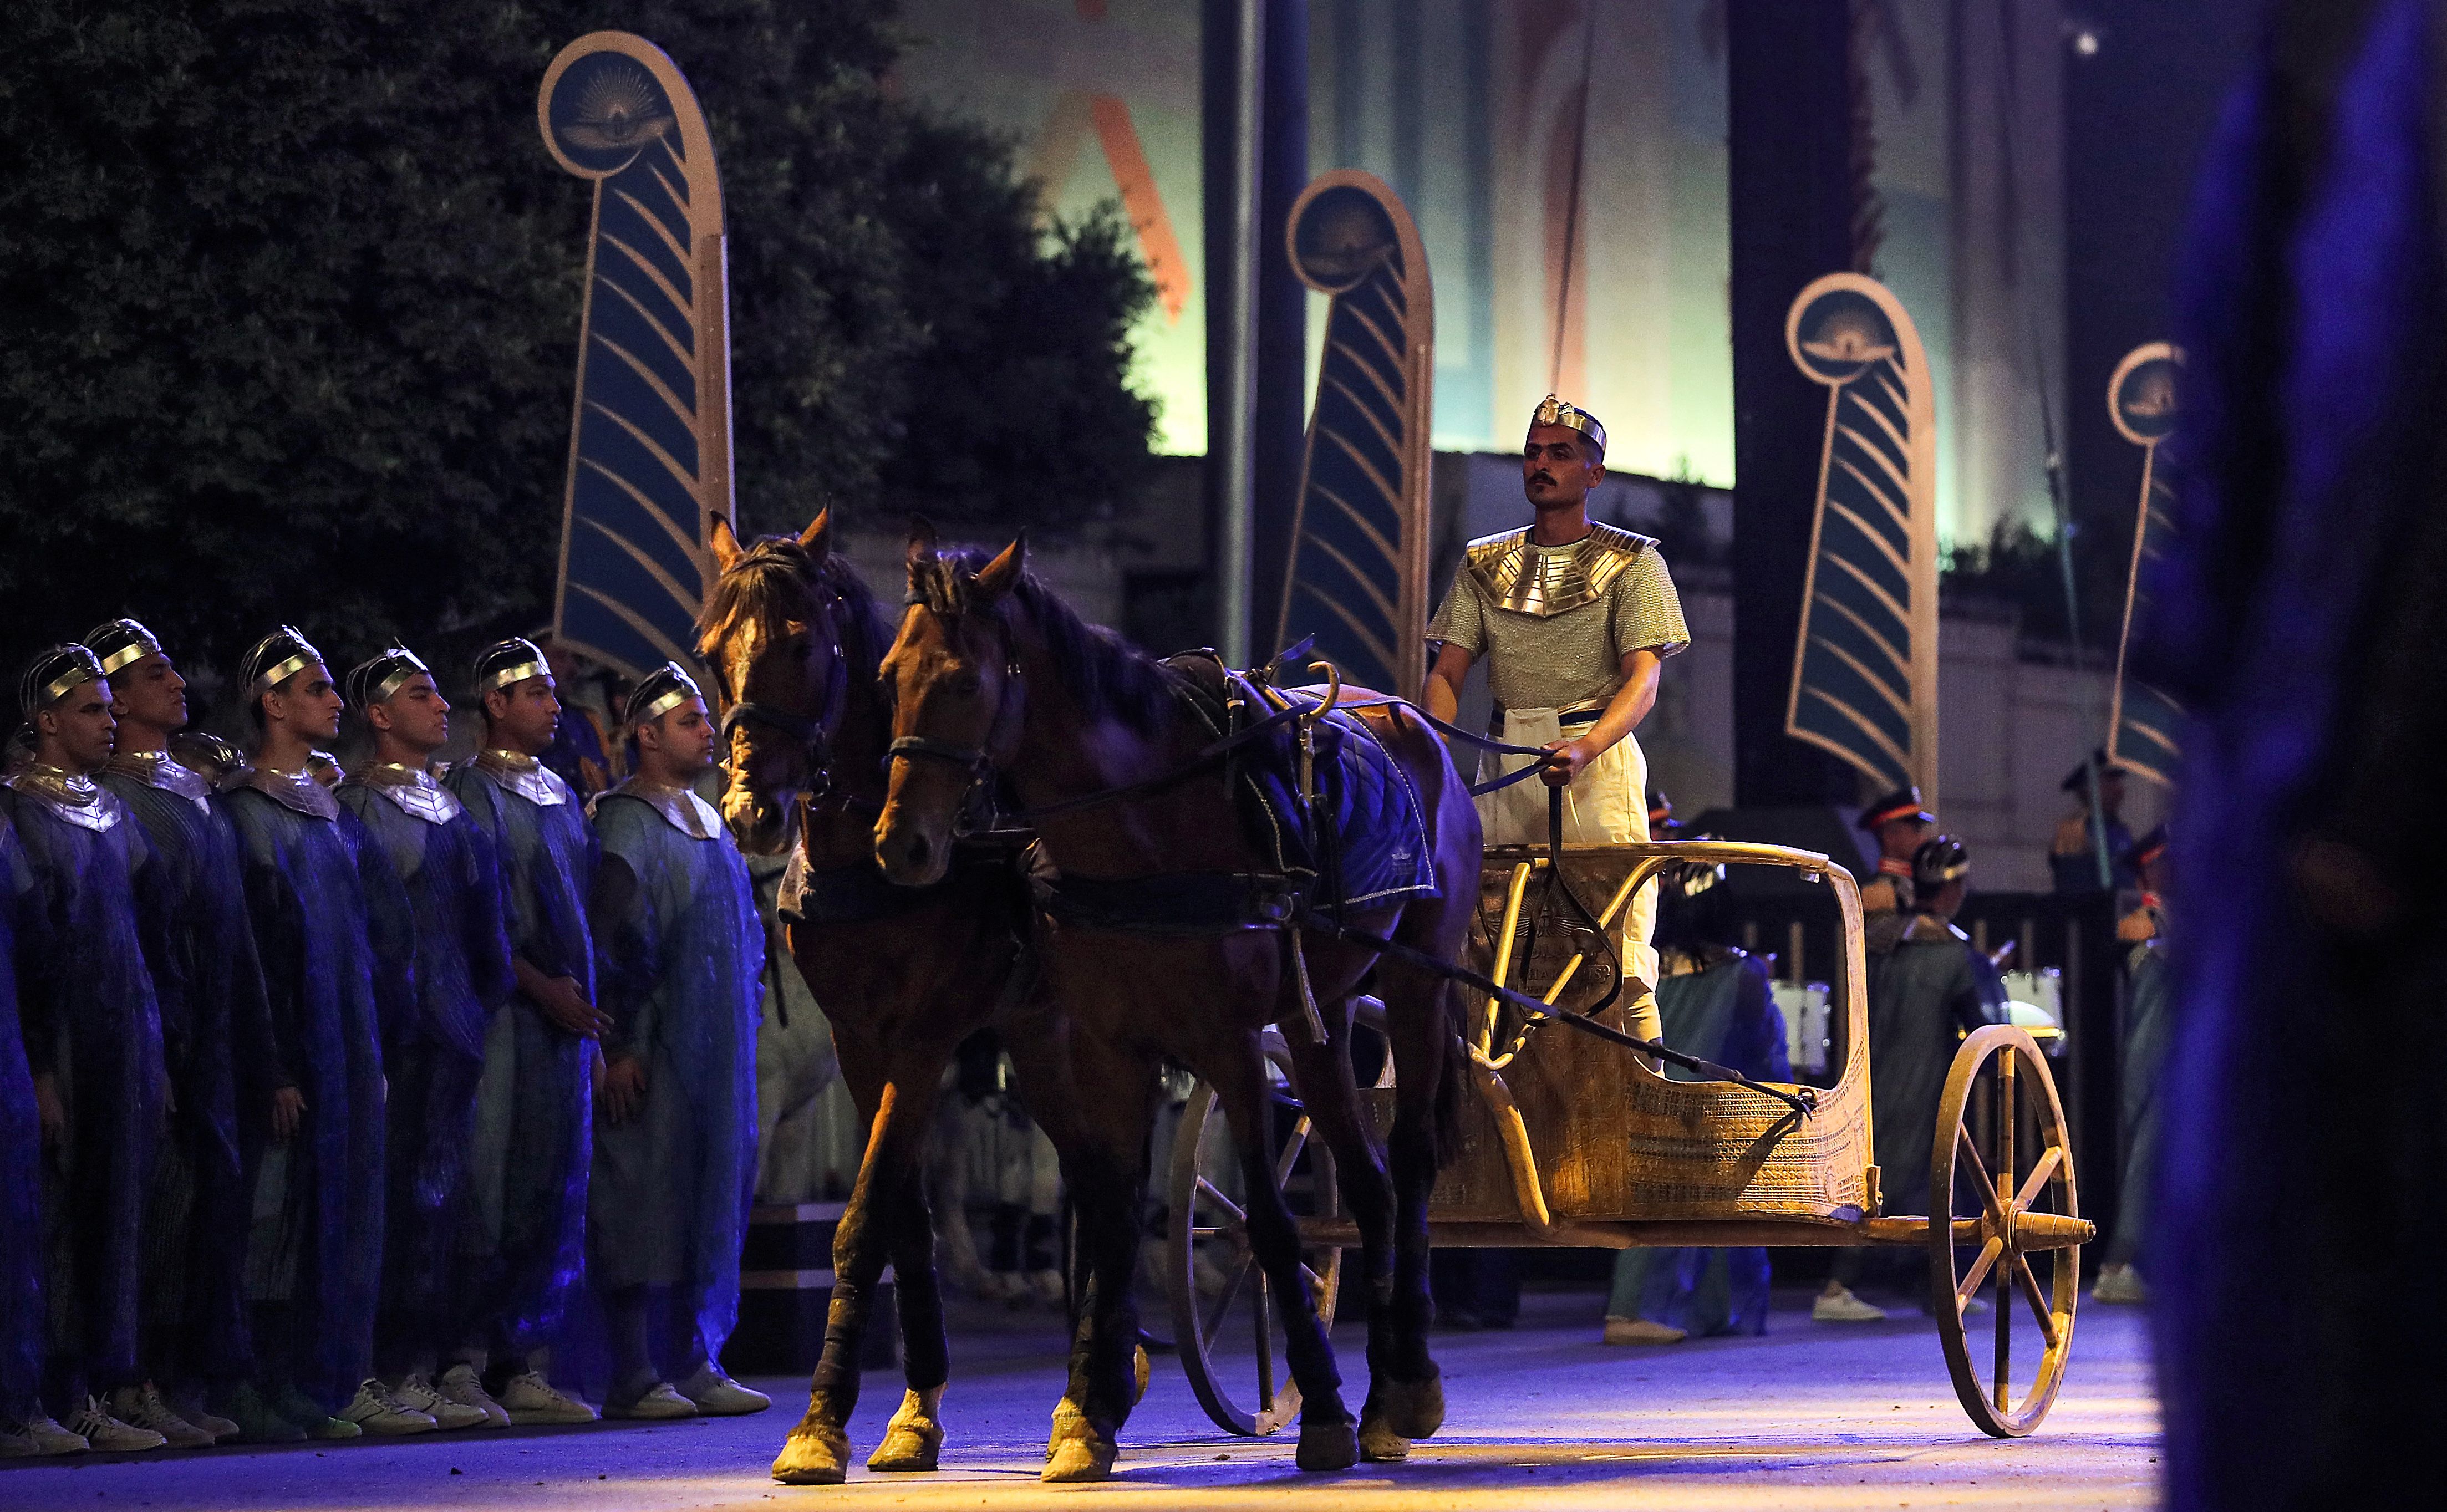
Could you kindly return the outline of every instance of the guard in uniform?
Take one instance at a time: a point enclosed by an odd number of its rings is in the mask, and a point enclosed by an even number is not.
[[[2055,891],[2062,895],[2101,892],[2097,867],[2098,838],[2095,835],[2089,793],[2091,765],[2096,765],[2106,853],[2110,860],[2113,891],[2129,891],[2138,884],[2130,859],[2134,846],[2132,835],[2120,817],[2127,769],[2112,762],[2103,749],[2094,751],[2091,761],[2076,766],[2060,784],[2060,789],[2076,800],[2079,809],[2062,820],[2056,829],[2049,859]]]
[[[2157,1083],[2174,1034],[2165,894],[2170,880],[2168,831],[2163,823],[2135,844],[2127,860],[2141,882],[2141,902],[2119,920],[2116,936],[2124,952],[2126,1006],[2120,1100],[2124,1149],[2119,1202],[2093,1295],[2096,1302],[2137,1304],[2149,1299],[2139,1264],[2146,1254],[2153,1182],[2159,1134]]]
[[[1507,743],[1553,752],[1540,781],[1526,781],[1477,800],[1487,845],[1543,843],[1547,838],[1547,787],[1562,787],[1565,842],[1618,843],[1648,840],[1645,761],[1633,731],[1655,705],[1662,659],[1686,648],[1691,640],[1670,573],[1653,539],[1588,520],[1587,495],[1603,477],[1604,429],[1594,417],[1550,394],[1533,413],[1523,454],[1524,492],[1537,518],[1531,526],[1473,541],[1428,633],[1439,649],[1422,695],[1429,713],[1451,720],[1470,664],[1485,656],[1497,709],[1489,732]],[[1657,904],[1653,881],[1635,895],[1621,926],[1626,1026],[1641,1038],[1659,1037],[1656,955],[1649,944]],[[1489,756],[1480,763],[1482,781],[1517,770],[1532,758]]]
[[[1937,820],[1925,806],[1917,785],[1909,785],[1884,796],[1863,810],[1856,826],[1872,836],[1880,850],[1874,877],[1861,890],[1861,904],[1865,915],[1894,914],[1908,917],[1914,910],[1913,858],[1929,836]]]

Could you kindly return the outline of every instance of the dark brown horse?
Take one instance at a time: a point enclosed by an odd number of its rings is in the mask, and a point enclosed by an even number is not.
[[[876,671],[891,627],[849,564],[829,551],[828,517],[820,517],[801,537],[766,537],[744,549],[719,519],[711,535],[721,574],[701,617],[699,650],[711,673],[728,749],[729,782],[720,806],[743,846],[765,854],[796,843],[799,919],[787,926],[789,949],[828,1019],[844,1080],[871,1133],[834,1245],[835,1278],[823,1357],[813,1375],[808,1409],[772,1466],[775,1478],[797,1484],[841,1482],[851,1452],[845,1428],[860,1393],[859,1352],[873,1293],[886,1260],[895,1268],[907,1395],[868,1465],[874,1470],[933,1470],[943,1440],[939,1408],[949,1361],[920,1160],[943,1071],[959,1041],[1001,1013],[1024,1087],[1051,1129],[1061,1126],[1042,1089],[1060,1081],[1038,1063],[1059,1037],[1031,1019],[1046,1011],[1023,960],[1031,919],[1027,893],[1008,856],[970,855],[924,890],[891,886],[873,859],[873,823],[882,804],[889,714],[880,699]]]
[[[1072,1187],[1089,1291],[1072,1378],[1077,1419],[1054,1444],[1054,1467],[1078,1480],[1107,1473],[1129,1406],[1129,1347],[1138,1328],[1130,1291],[1157,1067],[1168,1056],[1211,1084],[1226,1114],[1246,1186],[1249,1244],[1285,1311],[1287,1361],[1303,1396],[1298,1462],[1306,1469],[1399,1458],[1442,1423],[1442,1383],[1428,1350],[1427,1202],[1437,1169],[1437,1125],[1450,1117],[1462,1068],[1451,995],[1439,976],[1303,931],[1304,954],[1328,1037],[1288,1030],[1303,1107],[1332,1149],[1345,1201],[1359,1228],[1369,1301],[1370,1389],[1356,1434],[1302,1273],[1297,1232],[1270,1151],[1261,1033],[1271,1023],[1304,1020],[1283,929],[1225,927],[1190,937],[1055,922],[1045,932],[1047,964],[1069,1033],[1068,1073],[1096,1094],[1076,1106],[1083,1126]],[[887,877],[910,886],[936,883],[949,864],[958,821],[977,784],[998,772],[1034,811],[1192,767],[1212,735],[1177,695],[1177,674],[1083,621],[1024,571],[1020,543],[988,562],[978,554],[938,554],[931,530],[920,526],[909,548],[911,604],[882,671],[894,701],[894,764],[874,849]],[[1064,878],[1104,882],[1229,877],[1267,868],[1242,829],[1222,775],[1211,768],[1158,790],[1040,817],[1042,848]],[[1417,720],[1382,707],[1363,715],[1419,792],[1440,892],[1349,919],[1447,961],[1461,951],[1477,885],[1481,830],[1468,792],[1439,740]],[[1351,997],[1373,966],[1386,1006],[1398,1087],[1388,1170],[1363,1121],[1347,1049]]]

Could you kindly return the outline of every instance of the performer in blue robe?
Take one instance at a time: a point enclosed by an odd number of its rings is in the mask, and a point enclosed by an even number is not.
[[[395,647],[351,670],[346,680],[346,698],[370,729],[373,750],[335,790],[338,800],[380,844],[402,879],[414,916],[416,1011],[387,1045],[388,1102],[386,1239],[375,1351],[376,1372],[401,1403],[433,1416],[445,1429],[510,1424],[468,1369],[437,1384],[434,1373],[460,1320],[459,1223],[468,1200],[466,1177],[476,1093],[489,1020],[514,989],[498,868],[490,841],[456,799],[430,775],[427,765],[449,739],[449,707],[422,660]]]
[[[2005,994],[1998,970],[1951,921],[1966,895],[1970,863],[1966,847],[1943,834],[1922,844],[1913,861],[1914,912],[1883,916],[1887,925],[1868,933],[1868,973],[1874,1159],[1880,1169],[1885,1210],[1890,1213],[1926,1213],[1932,1145],[1944,1085],[1963,1034],[1989,1024],[2007,1022]],[[1885,1311],[1857,1297],[1850,1289],[1869,1266],[1900,1257],[1855,1249],[1843,1252],[1828,1289],[1813,1302],[1813,1317],[1823,1322],[1875,1321]]]
[[[35,741],[29,764],[9,779],[16,832],[33,874],[44,950],[33,960],[41,1015],[26,1043],[48,1152],[41,1186],[49,1248],[47,1285],[50,1327],[46,1395],[67,1427],[100,1448],[160,1448],[163,1435],[113,1419],[103,1399],[123,1388],[142,1386],[138,1342],[142,1222],[168,1087],[151,965],[163,958],[162,941],[146,928],[162,917],[149,896],[157,876],[142,833],[118,799],[91,779],[111,754],[110,688],[91,652],[65,645],[37,656],[21,682],[19,695]]]
[[[770,1401],[727,1378],[717,1361],[738,1315],[740,1253],[755,1174],[757,1039],[765,937],[745,864],[718,813],[692,788],[714,765],[715,731],[697,686],[669,663],[638,683],[624,707],[623,725],[635,735],[635,775],[598,799],[593,810],[602,855],[590,899],[602,1003],[615,1024],[605,1034],[604,1122],[597,1130],[589,1225],[590,1272],[606,1306],[616,1364],[607,1416],[663,1417],[762,1411]],[[669,1300],[669,1343],[658,1351],[649,1338],[649,1289]]]
[[[500,864],[517,991],[487,1030],[470,1169],[473,1218],[465,1230],[466,1321],[458,1353],[517,1425],[594,1421],[595,1409],[552,1387],[540,1356],[582,1276],[590,1160],[593,1043],[610,1022],[595,1006],[594,960],[584,906],[597,861],[594,834],[572,788],[537,759],[550,745],[560,712],[544,653],[528,641],[515,638],[487,647],[475,661],[474,689],[485,720],[481,752],[450,768],[446,784],[491,841]]]
[[[1767,1082],[1792,1081],[1784,1021],[1771,992],[1769,963],[1732,945],[1738,934],[1721,867],[1685,866],[1663,878],[1658,929],[1661,977],[1657,990],[1665,1043]],[[1759,1334],[1765,1332],[1771,1275],[1765,1248],[1625,1249],[1617,1259],[1603,1338],[1609,1344],[1677,1343],[1688,1335]],[[1697,1073],[1670,1065],[1663,1071],[1670,1079],[1694,1080]],[[1660,795],[1652,797],[1652,834],[1659,831]]]
[[[199,1446],[240,1434],[242,1425],[206,1410],[203,1392],[225,1404],[254,1370],[244,1314],[242,1277],[251,1202],[243,1179],[241,1123],[259,1129],[270,1119],[274,1087],[256,1076],[241,1089],[236,1068],[242,1063],[257,1073],[268,1064],[269,1012],[246,912],[236,833],[209,781],[171,758],[168,745],[189,721],[184,680],[148,628],[123,618],[96,627],[85,639],[111,684],[115,728],[112,760],[98,779],[134,816],[151,851],[165,958],[154,980],[175,1106],[160,1148],[145,1224],[140,1364],[159,1390],[125,1388],[110,1403],[115,1417],[162,1434],[175,1446]]]
[[[42,1126],[25,1048],[25,1024],[43,1022],[38,1007],[21,1021],[20,960],[31,981],[36,954],[44,950],[32,875],[4,806],[0,808],[0,1459],[78,1451],[87,1446],[45,1416],[40,1403],[45,1331],[41,1200]]]
[[[242,848],[247,901],[282,1062],[297,1093],[276,1110],[255,1204],[258,1217],[247,1262],[259,1371],[273,1409],[318,1438],[431,1430],[436,1420],[395,1401],[372,1375],[372,1335],[382,1253],[385,1162],[385,1044],[414,1020],[413,925],[397,875],[379,846],[310,772],[308,755],[336,733],[342,699],[318,651],[285,625],[248,653],[238,679],[260,739],[251,772],[228,799]]]

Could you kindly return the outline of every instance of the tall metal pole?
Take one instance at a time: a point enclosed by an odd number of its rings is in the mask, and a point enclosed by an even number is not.
[[[1210,444],[1210,464],[1222,467],[1218,622],[1220,648],[1229,665],[1246,666],[1252,657],[1252,559],[1256,462],[1257,331],[1266,26],[1265,0],[1236,0],[1230,183],[1230,255],[1222,285],[1227,310],[1226,393],[1220,457]]]

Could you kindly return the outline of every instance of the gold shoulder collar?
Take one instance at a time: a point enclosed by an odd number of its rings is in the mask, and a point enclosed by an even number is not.
[[[104,770],[203,804],[213,791],[213,784],[204,777],[181,765],[165,752],[149,751],[114,754]]]
[[[717,838],[723,823],[718,812],[693,790],[652,785],[634,776],[594,799],[588,805],[590,818],[606,799],[624,796],[648,805],[675,829],[693,840],[708,841]]]
[[[328,822],[337,821],[339,806],[332,792],[309,772],[292,775],[262,766],[251,767],[241,782],[241,785],[262,793],[283,806],[305,816]]]
[[[97,833],[108,833],[127,815],[120,800],[88,777],[37,764],[8,779],[6,784],[22,796],[33,800],[61,822]]]
[[[1594,524],[1589,535],[1568,550],[1533,551],[1527,528],[1479,539],[1467,546],[1464,564],[1497,608],[1544,618],[1596,601],[1641,553],[1656,545],[1655,539],[1608,525]]]
[[[1971,937],[1958,927],[1933,915],[1920,914],[1913,917],[1910,924],[1904,936],[1908,941],[1918,943],[1939,943],[1950,940],[1967,945]]]
[[[397,764],[372,764],[352,772],[348,784],[378,793],[412,818],[433,824],[446,824],[464,810],[457,798],[424,770]]]
[[[576,795],[559,776],[534,757],[500,748],[486,747],[472,758],[472,765],[498,785],[543,808],[573,803]]]

